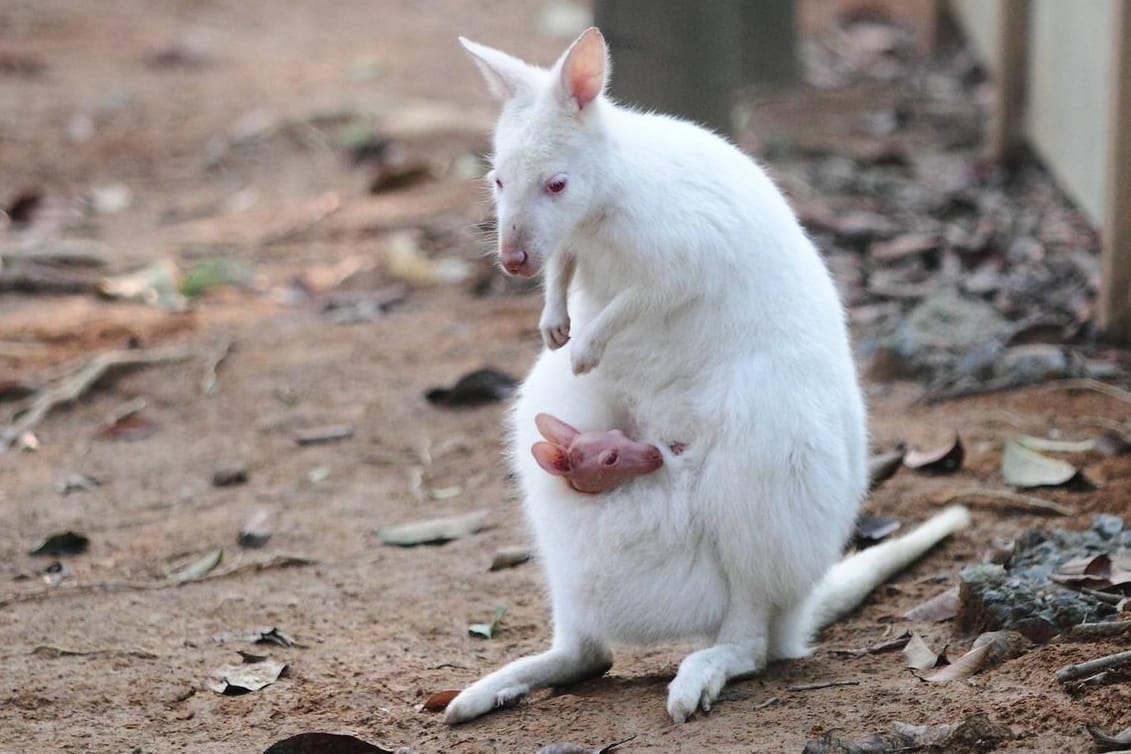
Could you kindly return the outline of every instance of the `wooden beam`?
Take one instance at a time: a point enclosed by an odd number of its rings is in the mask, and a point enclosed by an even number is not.
[[[1030,33],[1030,0],[994,0],[998,5],[998,37],[992,69],[996,76],[995,100],[988,128],[986,147],[987,157],[994,162],[1011,162],[1025,143],[1024,128],[1027,82],[1028,47]]]
[[[1124,344],[1131,344],[1131,0],[1115,0],[1112,30],[1113,57],[1112,84],[1108,124],[1107,172],[1100,272],[1101,277],[1098,306],[1098,325],[1106,339]]]

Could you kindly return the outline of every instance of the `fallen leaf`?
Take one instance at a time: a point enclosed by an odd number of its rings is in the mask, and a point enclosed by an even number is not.
[[[1028,488],[1048,486],[1061,486],[1075,479],[1079,472],[1073,465],[1064,461],[1048,457],[1027,448],[1014,439],[1010,439],[1005,444],[1001,464],[1001,470],[1006,483],[1019,488]]]
[[[462,376],[449,388],[438,387],[429,389],[425,394],[425,398],[434,405],[449,407],[476,406],[509,398],[517,389],[518,381],[506,373],[490,368],[483,368]]]
[[[269,525],[270,515],[266,509],[260,509],[253,512],[242,524],[236,541],[240,547],[250,549],[259,548],[265,545],[273,533]]]
[[[906,453],[905,449],[901,447],[892,451],[871,456],[868,462],[869,491],[873,490],[896,473],[902,464]]]
[[[168,575],[169,580],[180,583],[196,580],[201,578],[218,566],[223,561],[223,548],[217,548],[171,572]]]
[[[439,544],[473,534],[485,528],[488,514],[486,509],[448,517],[420,520],[378,529],[376,533],[383,543],[399,546],[412,546],[424,544]]]
[[[977,649],[988,644],[989,650],[983,662],[983,669],[987,669],[1022,655],[1033,647],[1033,642],[1018,631],[1004,630],[981,633],[973,642],[972,649]]]
[[[110,423],[103,426],[98,433],[100,437],[111,440],[132,442],[144,439],[154,434],[158,428],[154,422],[138,413],[132,413],[116,419]]]
[[[860,513],[856,519],[854,535],[854,542],[859,549],[876,544],[901,528],[902,524],[898,519],[866,513]]]
[[[179,291],[181,276],[176,264],[170,259],[161,259],[140,270],[122,275],[103,278],[98,284],[97,288],[99,293],[106,298],[139,302],[171,311],[183,311],[187,309],[187,301]]]
[[[259,690],[274,683],[280,677],[287,667],[286,663],[267,659],[256,662],[226,665],[217,669],[207,684],[210,689],[219,694],[226,695],[240,695]]]
[[[514,567],[526,562],[531,559],[532,553],[528,548],[522,547],[510,547],[497,550],[494,555],[489,570],[493,572]]]
[[[347,425],[329,425],[329,426],[310,428],[298,431],[295,435],[295,441],[298,445],[303,446],[335,442],[350,438],[354,433],[353,428]]]
[[[932,669],[939,665],[944,658],[945,651],[941,653],[936,653],[930,649],[923,638],[917,633],[912,633],[911,637],[903,651],[906,666],[920,671]]]
[[[243,462],[239,462],[223,466],[215,470],[212,477],[212,484],[216,487],[226,487],[244,484],[249,480],[249,473],[247,465]]]
[[[915,621],[941,622],[954,618],[958,613],[961,604],[958,587],[954,587],[943,592],[904,613],[902,617]]]
[[[1017,443],[1030,450],[1037,451],[1072,453],[1079,453],[1091,451],[1096,448],[1096,440],[1090,439],[1075,441],[1070,441],[1042,438],[1023,434],[1013,438]]]
[[[1110,457],[1124,454],[1131,450],[1131,445],[1123,433],[1108,429],[1105,431],[1094,440],[1095,450],[1105,457]]]
[[[1086,723],[1085,728],[1093,740],[1097,752],[1111,752],[1131,748],[1131,726],[1115,734],[1108,734],[1098,726]]]
[[[60,495],[68,495],[74,492],[92,490],[101,485],[101,481],[97,478],[83,473],[73,473],[68,475],[55,486]]]
[[[462,492],[462,486],[458,485],[452,485],[452,486],[432,488],[429,492],[430,496],[433,500],[440,501],[453,498],[459,496]]]
[[[1120,554],[1112,555],[1102,553],[1097,555],[1074,559],[1060,565],[1050,577],[1059,583],[1102,591],[1126,591],[1125,587],[1131,586],[1131,554]]]
[[[436,712],[440,712],[446,709],[450,702],[460,693],[460,689],[449,689],[436,692],[430,695],[421,706],[422,711]]]
[[[425,286],[462,283],[471,276],[472,267],[468,262],[462,259],[451,257],[431,258],[422,251],[413,236],[407,233],[399,233],[390,238],[385,257],[386,272],[393,278],[410,285]]]
[[[987,643],[972,649],[947,666],[930,675],[922,677],[922,680],[930,682],[946,682],[968,678],[981,670],[991,649],[991,644]]]
[[[503,604],[496,607],[492,620],[488,623],[484,623],[472,624],[468,626],[468,630],[469,634],[487,639],[491,639],[507,609]]]
[[[889,731],[873,734],[860,739],[850,739],[841,731],[830,731],[819,739],[809,741],[803,749],[803,754],[895,754],[902,752],[929,750],[945,752],[987,751],[995,747],[998,742],[1013,738],[1009,728],[991,722],[985,714],[977,713],[958,723],[925,726],[893,721]]]
[[[28,554],[35,556],[51,556],[81,554],[89,548],[90,539],[84,535],[69,530],[61,533],[51,535]]]
[[[293,646],[302,647],[306,646],[297,642],[290,636],[280,631],[276,628],[272,628],[260,631],[250,636],[249,639],[252,643],[259,644],[273,644],[282,647],[291,647]]]
[[[914,470],[935,473],[951,473],[961,468],[965,454],[964,445],[956,431],[949,441],[937,447],[925,451],[911,450],[904,456],[903,465]]]
[[[249,287],[253,284],[255,273],[247,264],[227,257],[212,257],[199,260],[185,271],[179,285],[179,293],[190,299],[198,298],[218,289],[231,286],[240,287]]]
[[[607,754],[623,744],[633,740],[635,736],[634,736],[611,743],[596,749],[583,745],[565,742],[559,742],[548,744],[540,749],[537,754]]]
[[[295,735],[272,744],[263,754],[394,754],[394,750],[373,745],[349,735],[313,732]]]
[[[869,247],[869,255],[872,259],[883,262],[891,262],[938,249],[940,245],[938,237],[932,234],[916,233],[909,233],[894,238],[889,241],[875,242]]]

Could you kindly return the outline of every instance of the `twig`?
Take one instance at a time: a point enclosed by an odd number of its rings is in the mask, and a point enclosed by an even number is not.
[[[787,687],[787,691],[796,692],[809,691],[833,687],[856,686],[861,683],[856,680],[837,680],[835,681],[830,681],[796,685]]]
[[[69,656],[97,656],[101,655],[134,657],[142,659],[160,659],[158,654],[142,650],[105,649],[83,650],[77,650],[58,647],[51,645],[38,645],[29,652],[30,655],[46,657],[52,659]],[[16,655],[8,655],[9,658]]]
[[[204,374],[201,383],[201,389],[203,394],[210,397],[218,394],[217,369],[232,351],[233,343],[232,339],[225,339],[216,350],[209,355],[205,363]]]
[[[1078,624],[1074,626],[1066,633],[1062,635],[1062,639],[1068,641],[1093,641],[1121,636],[1131,632],[1131,620],[1125,620]]]
[[[154,582],[96,582],[76,585],[68,588],[55,588],[44,591],[27,592],[14,594],[0,598],[0,609],[13,604],[81,594],[128,591],[148,591],[175,588],[190,584],[216,580],[247,572],[256,573],[271,569],[304,566],[318,564],[316,560],[300,556],[279,554],[269,559],[242,563],[225,570],[212,572],[199,578],[178,581],[174,580]]]
[[[997,393],[1023,388],[1034,384],[1032,380],[1025,380],[1013,376],[991,379],[973,384],[952,386],[926,392],[914,401],[926,405],[933,405],[958,399]]]
[[[263,246],[269,246],[287,242],[301,236],[338,211],[342,205],[339,195],[335,192],[329,192],[315,201],[315,210],[311,217],[298,224],[266,234],[259,243]]]
[[[1100,393],[1118,400],[1131,404],[1131,392],[1110,384],[1090,378],[1077,378],[1056,381],[1045,385],[1043,389],[1051,390],[1055,389],[1072,390],[1088,390]]]
[[[0,453],[12,446],[21,435],[34,429],[55,408],[76,401],[111,371],[140,366],[181,361],[191,358],[194,353],[191,349],[183,347],[166,347],[145,350],[135,349],[105,352],[97,355],[69,376],[63,377],[40,392],[26,411],[0,430]]]
[[[758,710],[764,709],[775,704],[779,702],[779,698],[775,696],[771,697],[756,705],[755,705],[753,709]]]
[[[1056,672],[1056,680],[1061,683],[1066,683],[1087,678],[1100,672],[1120,668],[1125,665],[1131,664],[1131,651],[1124,651],[1074,665],[1067,666]]]
[[[980,504],[969,498],[986,498],[1003,501],[1021,509],[1050,513],[1063,516],[1071,516],[1077,514],[1073,510],[1052,501],[1028,495],[1002,490],[997,490],[986,488],[968,488],[951,494],[940,502],[944,504],[961,501],[973,505]]]

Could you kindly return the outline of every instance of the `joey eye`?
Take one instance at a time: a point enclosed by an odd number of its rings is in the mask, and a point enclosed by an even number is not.
[[[567,178],[565,174],[557,174],[548,180],[545,184],[545,191],[550,194],[559,194],[563,192],[567,185]]]

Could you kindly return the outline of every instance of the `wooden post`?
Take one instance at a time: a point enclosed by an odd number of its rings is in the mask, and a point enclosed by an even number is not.
[[[986,149],[988,158],[995,162],[1010,162],[1016,157],[1024,142],[1024,117],[1026,101],[1028,50],[1030,31],[1030,0],[994,0],[999,6],[998,42],[996,46],[996,59],[992,68],[996,75],[995,101],[988,128]]]
[[[1117,0],[1114,4],[1114,17],[1112,27],[1113,63],[1107,147],[1104,225],[1102,235],[1098,324],[1105,338],[1124,344],[1131,343],[1131,0]]]
[[[783,87],[796,84],[801,76],[798,49],[797,9],[795,0],[758,0],[758,2],[740,2],[742,31],[739,50],[741,84],[762,85],[772,87]]]

